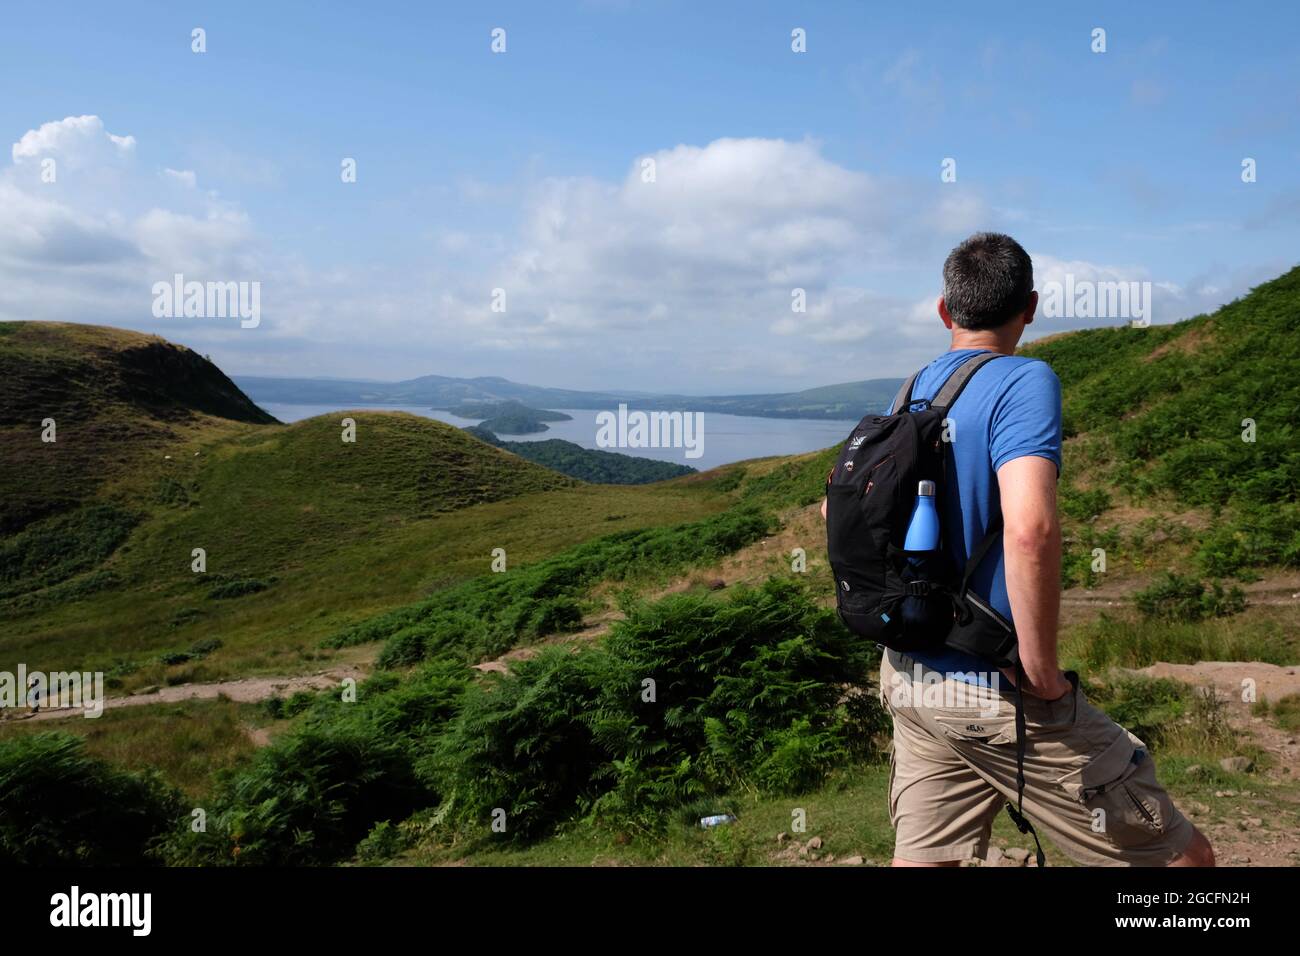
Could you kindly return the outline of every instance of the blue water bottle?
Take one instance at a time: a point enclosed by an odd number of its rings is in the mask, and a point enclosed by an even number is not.
[[[935,501],[935,482],[920,480],[904,543],[904,551],[908,553],[908,576],[910,580],[930,580],[938,564],[940,537],[940,523]],[[932,630],[943,625],[942,617],[936,615],[936,603],[924,596],[909,596],[903,599],[901,612],[910,629],[918,632]]]
[[[921,480],[918,484],[918,489],[904,543],[904,550],[908,552],[930,552],[939,548],[940,532],[939,518],[935,503],[935,482],[928,480]]]

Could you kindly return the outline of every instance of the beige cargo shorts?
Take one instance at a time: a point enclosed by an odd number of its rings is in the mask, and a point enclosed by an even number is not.
[[[986,857],[993,821],[1008,801],[1016,801],[1017,747],[1014,689],[999,673],[999,690],[966,683],[932,670],[895,651],[886,651],[882,660],[880,698],[894,720],[888,807],[896,834],[895,857],[912,862],[946,862]],[[1054,702],[1024,695],[1026,727],[1024,814],[1041,834],[1048,835],[1062,853],[1081,865],[1130,866],[1165,866],[1184,852],[1195,830],[1158,783],[1153,758],[1142,741],[1109,718],[1077,689]]]

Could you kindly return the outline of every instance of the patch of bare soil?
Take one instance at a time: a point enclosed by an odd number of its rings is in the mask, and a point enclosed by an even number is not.
[[[1150,363],[1170,353],[1191,354],[1197,353],[1214,338],[1214,324],[1211,320],[1206,322],[1156,348],[1143,359],[1143,363]]]
[[[1193,685],[1213,686],[1218,695],[1227,699],[1230,704],[1242,704],[1247,707],[1251,700],[1243,700],[1243,688],[1253,688],[1257,699],[1275,701],[1283,697],[1300,693],[1300,666],[1282,666],[1258,662],[1239,662],[1205,661],[1192,664],[1157,663],[1132,672],[1148,678],[1169,678]]]
[[[780,516],[782,526],[777,532],[729,555],[708,569],[699,569],[675,579],[667,586],[645,596],[651,599],[700,587],[717,590],[739,584],[757,586],[773,575],[794,573],[795,549],[802,549],[806,563],[806,573],[814,575],[826,571],[825,546],[825,526],[820,514],[820,504],[787,511]],[[827,600],[833,599],[833,592],[827,587]]]
[[[792,838],[790,834],[783,832],[777,835],[777,848],[771,855],[771,862],[776,865],[797,866],[854,866],[869,865],[862,855],[853,855],[837,858],[835,854],[824,852],[822,838],[815,836],[806,839]]]
[[[1245,757],[1229,758],[1259,778],[1264,795],[1251,790],[1214,792],[1215,808],[1194,801],[1182,809],[1208,836],[1220,865],[1300,866],[1300,738],[1250,711],[1254,699],[1273,702],[1300,692],[1300,667],[1251,662],[1206,661],[1193,664],[1158,663],[1132,672],[1145,677],[1174,679],[1196,686],[1213,688],[1217,696],[1226,701],[1228,721],[1243,743],[1254,746],[1273,759],[1258,768]]]
[[[532,659],[545,648],[555,646],[573,645],[575,649],[582,644],[589,643],[605,633],[608,629],[608,619],[600,622],[593,622],[581,631],[548,637],[529,645],[514,648],[494,660],[487,661],[472,665],[472,669],[485,673],[507,674],[514,662]],[[614,615],[601,615],[611,619]]]

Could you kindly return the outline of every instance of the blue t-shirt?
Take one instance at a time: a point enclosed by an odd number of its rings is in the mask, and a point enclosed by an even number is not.
[[[1061,467],[1061,397],[1059,380],[1049,365],[1039,360],[1005,355],[988,362],[973,375],[948,414],[951,426],[946,469],[946,496],[941,520],[950,558],[957,569],[964,569],[968,556],[983,538],[989,522],[1000,513],[1000,494],[996,471],[1006,462],[1025,456],[1045,457]],[[970,587],[1008,620],[1013,620],[1006,585],[1003,546],[999,537],[972,576]],[[989,663],[956,650],[910,656],[930,668],[970,681],[974,674],[983,685]],[[986,349],[952,350],[929,364],[919,374],[912,392],[913,399],[931,399],[963,359]]]

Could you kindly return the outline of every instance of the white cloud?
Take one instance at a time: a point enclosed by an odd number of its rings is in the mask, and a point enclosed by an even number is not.
[[[547,179],[531,194],[517,244],[476,301],[460,300],[465,320],[491,325],[537,344],[556,345],[572,336],[601,330],[662,328],[663,333],[702,333],[708,328],[765,326],[788,315],[792,287],[823,292],[853,260],[885,255],[884,229],[897,219],[896,202],[868,176],[831,163],[812,142],[723,138],[703,147],[682,145],[653,154],[654,182],[643,181],[641,161],[635,162],[620,183],[585,179]],[[487,310],[487,287],[506,288],[510,311],[496,318]]]
[[[12,147],[13,165],[0,170],[0,317],[93,322],[151,328],[164,334],[186,329],[185,320],[161,328],[151,319],[152,283],[182,271],[201,281],[260,279],[273,265],[262,255],[247,216],[233,205],[193,188],[197,182],[193,171],[164,168],[162,175],[144,170],[137,161],[135,137],[110,133],[98,116],[87,115],[46,123],[22,135]],[[54,159],[53,177],[45,176],[44,159]],[[164,183],[177,183],[182,189],[167,189]]]
[[[14,164],[47,157],[51,157],[66,161],[74,166],[92,163],[106,155],[121,157],[129,156],[134,150],[136,142],[133,136],[119,136],[107,132],[101,119],[94,115],[85,115],[42,124],[37,130],[28,130],[12,148],[11,153]]]
[[[828,158],[816,141],[722,138],[702,146],[680,145],[636,158],[619,180],[552,177],[533,180],[528,188],[460,184],[461,200],[492,207],[489,232],[446,221],[414,228],[408,257],[343,260],[328,268],[271,249],[244,208],[199,185],[194,170],[165,167],[131,136],[110,134],[97,116],[46,123],[13,144],[14,165],[0,170],[0,317],[89,321],[147,329],[209,350],[235,372],[255,367],[264,373],[398,376],[466,371],[576,387],[628,387],[691,391],[767,390],[904,373],[945,348],[947,337],[935,313],[942,259],[957,238],[978,228],[996,228],[1001,216],[971,186],[892,180],[848,168]],[[199,281],[260,281],[264,319],[255,331],[205,320],[152,320],[151,286],[179,272]],[[1205,275],[1160,287],[1156,308],[1173,303],[1190,315],[1205,296],[1242,287],[1236,276]],[[1035,255],[1039,283],[1065,272],[1092,278],[1148,278],[1147,270]],[[59,158],[57,182],[42,182],[39,158]],[[506,290],[507,312],[491,311],[492,289]],[[807,312],[790,311],[794,288],[805,290]],[[654,160],[654,182],[643,182],[641,159]],[[518,211],[517,226],[497,214],[503,205]]]

